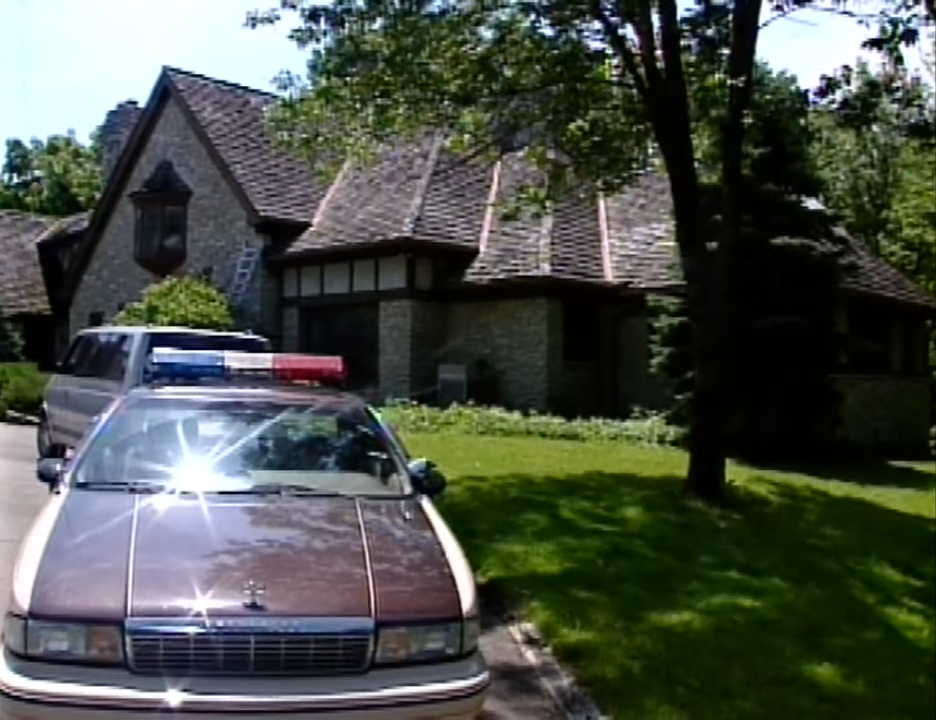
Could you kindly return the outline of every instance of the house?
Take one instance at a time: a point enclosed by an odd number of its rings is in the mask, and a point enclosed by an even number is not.
[[[23,339],[24,351],[32,357],[44,354],[42,338],[51,331],[51,316],[35,243],[37,238],[47,230],[52,221],[48,218],[24,212],[9,210],[0,210],[0,313],[8,320]]]
[[[54,218],[13,210],[0,210],[0,314],[10,321],[23,340],[24,356],[49,368],[68,343],[68,323],[67,300],[61,294],[67,262],[87,222],[87,213],[64,218]]]
[[[69,332],[105,321],[156,279],[178,272],[203,273],[228,292],[255,330],[269,335],[282,350],[339,353],[347,358],[355,385],[388,396],[433,399],[440,388],[440,375],[466,380],[468,393],[512,407],[576,414],[623,415],[631,406],[659,404],[663,390],[648,370],[647,294],[678,291],[682,285],[676,260],[666,178],[648,173],[620,195],[571,197],[548,213],[507,216],[498,209],[531,169],[511,154],[495,164],[470,163],[449,154],[436,136],[388,151],[371,167],[346,166],[328,187],[319,182],[300,161],[273,145],[264,128],[264,113],[276,96],[172,68],[164,68],[144,108],[122,102],[105,123],[104,143],[109,175],[103,195],[76,244],[56,303],[69,305]],[[924,445],[930,416],[925,359],[925,325],[933,313],[933,299],[900,274],[856,245],[853,254],[857,264],[841,291],[841,323],[858,341],[839,378],[847,398],[845,431],[867,441]]]

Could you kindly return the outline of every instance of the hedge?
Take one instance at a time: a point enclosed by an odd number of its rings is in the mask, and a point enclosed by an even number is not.
[[[399,432],[464,434],[488,436],[535,437],[581,441],[617,441],[661,445],[677,445],[684,438],[684,430],[667,424],[662,414],[639,413],[628,419],[622,420],[599,418],[566,419],[561,417],[533,412],[526,413],[470,404],[450,406],[446,408],[435,408],[407,401],[393,401],[380,409],[381,416]]]
[[[0,365],[0,417],[4,416],[7,410],[30,415],[37,415],[41,407],[44,389],[48,379],[48,375],[39,371],[35,365],[30,363],[6,363]]]

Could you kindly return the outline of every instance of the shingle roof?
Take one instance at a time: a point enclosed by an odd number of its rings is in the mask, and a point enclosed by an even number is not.
[[[320,185],[303,162],[288,152],[275,146],[264,125],[265,111],[278,100],[275,95],[191,73],[180,69],[167,67],[164,72],[196,119],[207,137],[259,215],[264,218],[296,222],[308,222],[321,195]]]
[[[285,256],[404,238],[478,251],[463,280],[470,283],[487,283],[514,278],[551,277],[604,283],[601,261],[601,240],[596,199],[570,198],[545,215],[525,210],[516,215],[507,209],[519,186],[531,180],[535,170],[518,155],[506,156],[498,165],[461,159],[443,148],[439,139],[434,137],[417,143],[385,150],[371,167],[347,166],[323,198],[312,225],[286,250]]]
[[[936,308],[936,299],[898,270],[876,255],[863,243],[851,237],[849,244],[849,249],[844,258],[852,264],[853,269],[846,273],[841,283],[842,287],[865,294],[930,308]]]
[[[503,204],[533,170],[519,155],[509,155],[496,164],[459,159],[445,149],[438,136],[427,136],[418,142],[389,148],[372,167],[347,166],[327,189],[301,160],[273,144],[264,124],[265,113],[278,99],[272,94],[168,67],[161,78],[174,89],[214,152],[261,219],[280,220],[309,226],[283,250],[286,258],[314,251],[330,251],[363,244],[402,239],[422,241],[476,253],[463,278],[468,283],[488,283],[519,278],[549,277],[607,286],[615,285],[650,291],[682,284],[675,244],[669,185],[665,175],[650,172],[637,178],[632,186],[606,199],[589,192],[561,202],[545,216],[526,211],[513,218],[503,217]],[[856,269],[844,282],[848,288],[919,305],[934,306],[930,296],[855,241],[851,241]]]
[[[505,209],[522,185],[536,179],[536,170],[518,154],[508,155],[496,164],[460,160],[440,147],[438,138],[427,138],[421,142],[387,149],[371,167],[348,166],[340,173],[319,204],[312,224],[285,252],[286,256],[391,240],[402,237],[477,250],[462,280],[473,285],[523,278],[547,277],[606,285],[618,285],[646,291],[671,289],[682,284],[668,179],[660,172],[641,173],[625,190],[605,198],[586,191],[565,199],[546,214],[526,210],[505,214]],[[842,287],[916,305],[933,306],[932,297],[853,238],[841,236],[852,263]]]
[[[37,239],[37,243],[52,241],[67,235],[71,235],[85,231],[88,227],[91,216],[91,211],[86,211],[61,218],[50,218],[50,224],[46,231]]]
[[[637,177],[631,186],[622,192],[607,198],[605,202],[613,277],[616,282],[626,283],[633,287],[648,290],[668,288],[683,282],[674,240],[675,234],[668,178],[660,173],[646,173]]]
[[[36,245],[37,240],[56,221],[51,218],[10,210],[0,210],[0,286],[0,310],[7,316],[22,314],[46,314],[50,312]]]
[[[495,169],[496,183],[492,183],[494,204],[490,209],[487,225],[479,234],[479,254],[466,272],[465,280],[470,283],[484,283],[519,278],[547,277],[603,284],[607,282],[602,265],[602,234],[600,225],[597,197],[590,193],[568,196],[551,209],[510,208],[521,187],[537,180],[537,171],[518,154],[503,157]]]
[[[287,255],[402,238],[411,238],[470,247],[475,246],[484,211],[485,197],[490,180],[490,167],[461,161],[443,149],[439,137],[426,137],[422,141],[389,148],[377,158],[373,165],[350,164],[341,171],[316,208],[311,225],[287,250]]]

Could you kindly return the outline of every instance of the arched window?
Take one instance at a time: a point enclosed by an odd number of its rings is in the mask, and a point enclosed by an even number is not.
[[[130,194],[135,210],[135,229],[134,258],[140,266],[161,277],[168,275],[183,265],[187,255],[187,206],[193,192],[178,174],[170,161],[161,161],[141,188]]]

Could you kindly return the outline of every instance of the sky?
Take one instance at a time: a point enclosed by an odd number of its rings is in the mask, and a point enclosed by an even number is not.
[[[287,38],[288,25],[250,30],[242,27],[246,12],[279,4],[274,0],[57,0],[0,0],[0,139],[45,137],[72,129],[83,142],[103,120],[106,112],[120,102],[132,98],[144,105],[163,64],[265,90],[272,90],[273,78],[283,69],[302,73],[305,57]],[[773,66],[793,72],[805,88],[814,86],[820,75],[855,60],[861,41],[868,33],[853,20],[805,10],[792,19],[777,20],[764,29],[759,42],[759,55]]]

